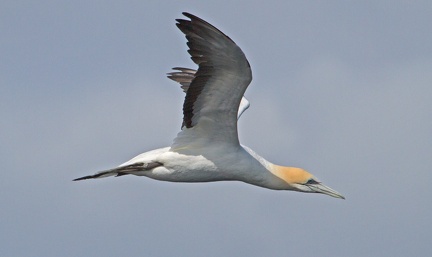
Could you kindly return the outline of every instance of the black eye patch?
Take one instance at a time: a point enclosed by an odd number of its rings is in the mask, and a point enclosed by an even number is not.
[[[315,180],[311,178],[312,179],[310,179],[304,184],[318,184],[320,183]]]

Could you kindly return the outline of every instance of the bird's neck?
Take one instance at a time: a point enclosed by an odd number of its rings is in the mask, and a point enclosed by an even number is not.
[[[296,188],[291,185],[300,181],[307,181],[308,177],[310,174],[302,169],[294,167],[289,167],[276,165],[266,160],[262,157],[249,148],[245,146],[242,147],[257,161],[262,165],[254,165],[247,171],[248,175],[243,177],[251,178],[252,179],[244,182],[261,186],[274,189],[294,190]],[[250,176],[252,170],[256,171],[254,176]],[[257,169],[256,167],[262,167]]]

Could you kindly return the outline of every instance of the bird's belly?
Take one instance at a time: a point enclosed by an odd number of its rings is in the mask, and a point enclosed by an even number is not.
[[[202,156],[196,156],[176,155],[175,158],[160,159],[164,166],[157,167],[141,175],[143,175],[158,180],[177,182],[205,182],[227,180],[233,180],[232,173],[224,171],[224,170],[218,167],[211,161]]]
[[[181,167],[173,168],[169,168],[162,166],[156,168],[149,172],[142,175],[158,180],[168,181],[175,182],[206,182],[226,180],[233,180],[232,176],[218,169],[213,166],[203,167],[195,169],[193,168],[185,168]]]
[[[158,180],[174,182],[208,182],[215,181],[230,180],[234,180],[227,176],[216,171],[204,170],[191,170],[183,171],[173,170],[173,171],[162,168],[156,168],[151,172],[144,175],[147,177]]]

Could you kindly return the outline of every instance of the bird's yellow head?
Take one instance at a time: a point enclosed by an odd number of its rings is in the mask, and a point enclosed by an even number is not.
[[[327,195],[338,198],[345,199],[343,195],[321,183],[319,180],[310,173],[303,169],[294,167],[287,167],[283,166],[273,165],[271,172],[285,183],[282,187],[286,186],[286,188],[280,188],[287,190],[293,190],[302,192],[317,193],[327,194]]]

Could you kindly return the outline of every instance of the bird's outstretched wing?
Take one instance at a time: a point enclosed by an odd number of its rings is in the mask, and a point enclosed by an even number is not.
[[[174,150],[194,145],[194,147],[210,143],[216,143],[234,146],[239,146],[237,130],[237,115],[241,100],[252,79],[252,75],[249,63],[241,49],[227,36],[209,23],[189,13],[182,13],[191,20],[177,19],[177,27],[185,34],[191,58],[198,65],[198,69],[187,91],[183,107],[183,128],[174,141],[172,148]],[[198,140],[200,144],[195,144]]]
[[[174,81],[180,83],[184,93],[185,92],[186,93],[192,81],[195,77],[196,70],[180,67],[174,67],[172,72],[168,73],[167,77]],[[246,111],[250,106],[250,102],[243,96],[241,100],[237,115],[237,119],[239,119],[245,110]]]

